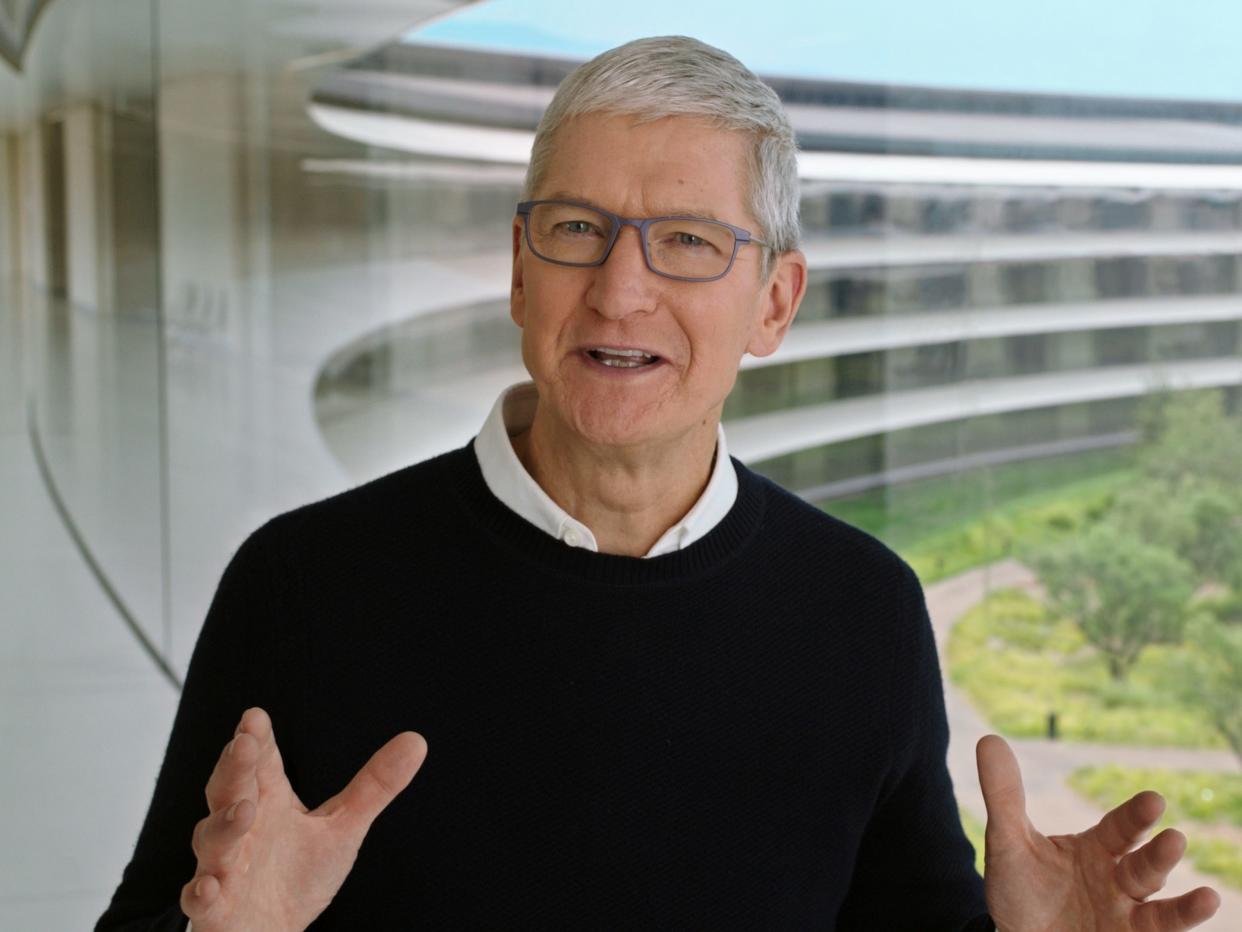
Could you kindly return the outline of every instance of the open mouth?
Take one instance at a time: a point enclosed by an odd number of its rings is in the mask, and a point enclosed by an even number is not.
[[[636,351],[615,352],[611,351],[587,350],[588,355],[593,359],[607,366],[615,368],[641,368],[652,365],[660,361],[660,357]]]

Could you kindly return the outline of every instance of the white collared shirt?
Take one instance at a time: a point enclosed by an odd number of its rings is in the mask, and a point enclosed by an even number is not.
[[[570,546],[579,547],[598,552],[598,545],[591,530],[556,504],[525,469],[512,446],[511,437],[529,428],[538,402],[538,391],[532,380],[509,385],[499,396],[474,443],[476,455],[486,484],[498,499],[524,519]],[[648,558],[676,551],[688,546],[711,531],[733,506],[738,489],[736,472],[728,455],[723,426],[718,423],[715,463],[706,488],[692,508],[660,537],[644,556]]]

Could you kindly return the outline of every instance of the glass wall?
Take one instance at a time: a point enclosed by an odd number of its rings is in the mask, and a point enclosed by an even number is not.
[[[645,32],[689,32],[728,48],[767,77],[789,105],[802,148],[802,217],[811,281],[798,317],[777,354],[745,360],[723,414],[732,454],[814,504],[882,539],[920,572],[940,641],[954,741],[950,762],[969,826],[982,817],[973,771],[973,737],[998,729],[1055,790],[1037,800],[1055,821],[1059,800],[1100,806],[1144,769],[1189,801],[1194,869],[1242,892],[1242,826],[1209,801],[1235,792],[1242,736],[1226,713],[1242,673],[1242,550],[1242,388],[1242,91],[1187,73],[1213,57],[1171,26],[1162,54],[1177,68],[1040,73],[1027,49],[991,66],[969,49],[1001,49],[1016,34],[944,11],[932,45],[868,12],[777,3],[757,25],[741,5],[724,4],[716,24],[636,8],[634,22],[569,34],[579,16],[496,3],[376,2],[357,6],[179,0],[57,0],[45,6],[4,86],[5,246],[25,313],[35,448],[78,545],[158,663],[180,678],[220,573],[241,540],[270,516],[468,442],[503,388],[526,377],[509,311],[510,225],[532,132],[556,84],[585,56]],[[1124,629],[1125,660],[1074,592],[1092,591],[1098,605],[1130,604],[1116,586],[1118,539],[1144,542],[1131,573],[1167,572],[1179,624],[1148,638],[1139,608]],[[780,42],[742,41],[749,29],[802,29],[814,64],[771,57]],[[1091,61],[1074,36],[1044,35],[1070,63]],[[1142,502],[1179,503],[1177,527],[1161,525]]]
[[[67,523],[125,616],[159,656],[168,656],[173,646],[167,608],[163,343],[159,313],[160,251],[155,12],[149,0],[122,0],[104,10],[93,4],[68,2],[46,6],[25,55],[16,103],[26,119],[10,133],[17,155],[16,180],[22,199],[19,240],[28,327],[25,332],[34,445],[47,471],[50,493],[59,500]]]

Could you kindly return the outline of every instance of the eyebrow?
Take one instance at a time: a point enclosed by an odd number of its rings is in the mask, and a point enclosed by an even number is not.
[[[711,211],[698,208],[670,206],[664,206],[657,209],[650,215],[654,217],[673,216],[690,216],[724,222]],[[564,200],[575,201],[591,207],[608,210],[591,199],[568,191],[555,191],[541,199],[552,200]]]

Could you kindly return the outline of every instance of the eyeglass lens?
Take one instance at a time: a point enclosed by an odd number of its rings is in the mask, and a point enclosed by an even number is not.
[[[734,250],[734,234],[728,227],[708,220],[664,220],[647,227],[647,246],[652,266],[662,273],[689,278],[712,278],[720,275],[727,269]],[[612,235],[613,220],[593,209],[568,204],[552,203],[533,206],[529,216],[529,230],[534,251],[543,258],[556,262],[591,264],[599,261]]]

